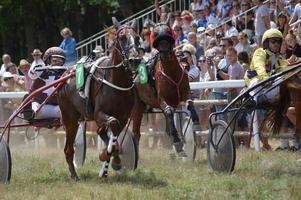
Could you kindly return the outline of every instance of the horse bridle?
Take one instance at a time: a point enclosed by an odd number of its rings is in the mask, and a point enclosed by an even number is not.
[[[134,28],[127,26],[123,26],[125,27],[120,28],[117,33],[117,41],[116,41],[120,48],[119,50],[116,46],[115,44],[114,47],[121,56],[122,60],[119,64],[115,65],[101,67],[94,64],[93,63],[94,67],[105,70],[107,69],[111,69],[116,68],[123,67],[131,72],[129,65],[130,65],[131,60],[126,53],[128,51],[133,48],[134,48],[134,44],[129,44],[128,45],[129,41],[127,41],[126,49],[124,49],[120,42],[118,38],[118,34],[125,28],[132,29]],[[131,86],[126,88],[118,86],[109,82],[104,78],[100,79],[100,78],[95,79],[113,88],[118,90],[125,91],[131,90],[134,86],[134,80]],[[95,75],[94,78],[96,78]]]

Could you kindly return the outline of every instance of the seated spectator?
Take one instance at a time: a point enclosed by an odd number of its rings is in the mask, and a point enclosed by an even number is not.
[[[232,0],[220,0],[217,5],[217,11],[218,15],[217,13],[218,18],[223,19],[229,16],[230,11],[232,7]]]
[[[10,63],[11,63],[11,58],[9,54],[3,54],[2,59],[3,64],[1,66],[0,72],[0,76],[2,76],[4,72],[6,72],[7,65]]]
[[[207,28],[210,24],[215,26],[218,25],[219,21],[217,17],[216,16],[215,12],[213,12],[210,8],[210,6],[205,6],[204,8],[204,12],[207,23]]]
[[[196,33],[192,32],[191,31],[188,35],[188,42],[193,45],[196,49],[196,55],[195,53],[196,59],[197,61],[201,55],[204,55],[204,50],[202,46],[198,43]],[[196,62],[195,63],[196,65]]]
[[[44,66],[45,64],[41,57],[42,56],[42,52],[38,49],[34,49],[32,53],[33,59],[33,63],[32,61],[31,67],[38,66],[36,65],[40,65]]]
[[[301,58],[301,47],[297,42],[296,34],[295,36],[292,31],[291,32],[287,34],[285,38],[285,42],[287,45],[286,58],[288,59],[289,63],[293,63],[295,62],[297,58]]]
[[[18,92],[23,90],[17,85],[17,84],[14,78],[15,78],[15,75],[9,72],[4,72],[1,78],[1,83],[3,93],[4,92]],[[15,99],[3,99],[1,103],[2,103],[3,107],[2,106],[1,114],[2,114],[4,119],[8,119],[10,115],[11,115],[18,105],[20,105],[21,101],[22,100],[18,99],[14,98]]]
[[[232,21],[230,21],[226,22],[223,26],[224,34],[224,36],[230,38],[234,36],[238,36],[238,32],[236,28],[233,26]]]
[[[6,72],[10,72],[11,74],[15,74],[19,75],[19,73],[17,67],[15,63],[10,63],[8,64],[7,64],[6,68]]]
[[[235,48],[238,53],[242,52],[243,51],[247,52],[248,54],[251,50],[251,47],[249,43],[248,35],[246,33],[242,32],[240,32],[238,36],[238,42],[239,40],[238,44],[235,45]]]
[[[21,59],[19,65],[19,69],[23,75],[24,76],[18,76],[19,81],[22,81],[24,83],[22,87],[25,91],[29,91],[32,81],[33,80],[29,77],[28,73],[30,69],[31,66],[29,62],[25,59]]]
[[[193,18],[191,14],[189,13],[185,14],[183,17],[182,15],[183,20],[183,24],[182,27],[184,34],[185,34],[187,35],[190,31],[190,23],[191,23]]]
[[[197,28],[198,28],[196,23],[195,22],[191,22],[190,27],[190,32],[197,33]]]
[[[196,13],[195,16],[195,23],[196,23],[198,27],[202,27],[206,28],[207,27],[207,23],[206,14],[205,16],[204,8],[200,8],[194,12]]]
[[[95,60],[96,60],[104,56],[105,56],[104,50],[103,50],[102,46],[98,45],[94,48],[93,52],[95,55],[94,61]]]
[[[239,53],[238,54],[238,60],[239,62],[242,66],[244,70],[245,73],[250,67],[250,60],[247,52],[243,51]]]
[[[183,32],[183,31],[182,27],[176,26],[174,29],[174,30],[176,34],[176,38],[175,45],[177,46],[183,44],[186,40],[187,42],[187,37]]]
[[[249,0],[242,0],[240,6],[241,4],[241,13],[245,12],[245,14],[240,16],[236,19],[236,27],[239,32],[240,32],[247,29],[248,30],[253,32],[254,27],[253,12],[251,9],[250,11],[251,5],[248,1]],[[247,11],[249,12],[246,12]]]
[[[205,6],[209,5],[208,1],[204,0],[193,0],[195,1],[191,3],[190,6],[190,10],[193,11],[197,10],[204,7]]]

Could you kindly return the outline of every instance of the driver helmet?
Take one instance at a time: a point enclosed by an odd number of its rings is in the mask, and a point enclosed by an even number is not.
[[[44,61],[46,65],[50,65],[51,63],[50,61],[51,57],[55,57],[62,58],[63,62],[62,65],[64,64],[65,60],[65,55],[64,50],[59,47],[52,47],[48,49],[47,49],[45,53],[44,52],[43,61]]]
[[[274,38],[281,38],[283,41],[283,34],[277,29],[271,28],[273,29],[268,29],[268,30],[264,32],[262,39],[262,44],[263,46],[265,42],[269,40],[267,39]]]

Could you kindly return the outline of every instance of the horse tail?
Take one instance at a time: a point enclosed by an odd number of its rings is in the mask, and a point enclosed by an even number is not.
[[[263,125],[268,126],[268,129],[271,130],[274,135],[275,135],[279,134],[282,124],[283,121],[286,115],[286,112],[289,106],[291,101],[288,88],[287,89],[286,84],[280,86],[280,91],[278,103],[276,105],[268,114]]]

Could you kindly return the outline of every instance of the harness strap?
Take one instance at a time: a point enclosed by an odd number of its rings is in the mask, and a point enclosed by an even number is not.
[[[180,80],[177,82],[176,82],[164,72],[164,68],[163,70],[162,65],[160,61],[160,74],[162,75],[173,84],[176,86],[177,95],[179,102],[181,99],[180,89],[179,87],[182,82],[185,72],[184,71],[184,67],[183,69],[182,65],[180,65],[182,72]]]

